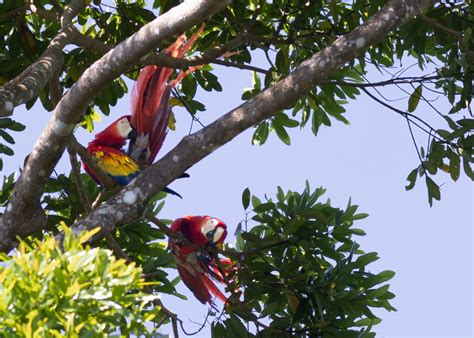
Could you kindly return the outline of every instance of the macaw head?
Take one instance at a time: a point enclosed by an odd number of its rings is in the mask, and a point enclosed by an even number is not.
[[[171,231],[176,232],[181,232],[187,240],[199,247],[203,247],[209,245],[222,246],[223,243],[227,235],[227,227],[225,223],[215,217],[205,216],[187,216],[176,220],[175,220],[171,226]]]
[[[118,147],[125,145],[127,139],[134,139],[137,135],[136,131],[133,129],[130,123],[130,116],[128,115],[120,118],[111,124],[101,132],[96,134],[94,141],[106,145]]]
[[[204,216],[200,226],[202,235],[209,241],[207,242],[217,245],[223,243],[227,234],[226,226],[227,225],[220,220],[214,217]]]

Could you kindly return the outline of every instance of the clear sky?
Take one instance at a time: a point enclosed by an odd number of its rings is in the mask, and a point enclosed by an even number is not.
[[[221,218],[226,222],[231,234],[244,215],[241,205],[241,192],[247,187],[258,196],[274,196],[278,185],[291,190],[301,191],[307,178],[312,187],[323,186],[335,207],[345,207],[349,198],[360,207],[359,211],[369,213],[370,217],[355,224],[365,230],[368,235],[359,239],[362,250],[379,252],[380,260],[372,264],[372,273],[387,269],[396,271],[396,275],[391,282],[391,291],[396,294],[393,304],[399,312],[378,312],[384,321],[374,329],[381,336],[393,337],[410,336],[473,336],[473,195],[472,182],[463,175],[455,184],[444,174],[436,175],[435,180],[441,184],[442,200],[429,207],[426,189],[422,181],[410,192],[405,192],[406,176],[419,163],[405,120],[365,97],[361,96],[346,107],[351,124],[347,126],[334,120],[331,128],[322,127],[318,136],[314,137],[309,128],[289,130],[293,145],[287,147],[272,133],[264,146],[251,146],[252,131],[247,131],[188,170],[191,178],[176,181],[170,186],[183,196],[183,200],[170,196],[160,217],[173,219],[187,214],[206,214]],[[251,77],[247,72],[218,68],[219,78],[224,89],[222,93],[198,91],[197,99],[206,104],[207,111],[200,115],[205,125],[240,103],[242,88],[251,86]],[[30,112],[18,107],[13,118],[27,125],[27,129],[17,139],[14,158],[4,158],[4,174],[14,171],[27,155],[50,115],[37,104]],[[187,302],[164,296],[164,303],[182,318],[188,331],[192,331],[198,326],[189,321],[201,323],[208,309],[191,296]],[[189,129],[190,117],[183,109],[176,110],[178,131],[169,133],[161,154],[172,148]],[[129,98],[128,93],[113,110],[112,115],[96,125],[100,131],[114,119],[129,112]],[[76,135],[84,145],[93,137],[86,132],[79,129]],[[432,114],[421,104],[416,113],[423,117]],[[59,172],[69,172],[69,163],[63,159]],[[439,99],[435,104],[445,113],[448,108]],[[209,331],[203,330],[197,337],[209,337]],[[182,283],[177,290],[190,295]],[[418,134],[421,145],[426,143],[423,134]],[[395,98],[401,96],[389,90],[388,94]],[[380,79],[380,75],[374,72],[372,79]]]

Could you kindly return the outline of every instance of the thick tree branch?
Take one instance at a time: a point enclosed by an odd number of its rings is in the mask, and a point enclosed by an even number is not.
[[[318,84],[328,79],[330,75],[387,34],[392,30],[400,26],[436,2],[433,0],[411,1],[391,0],[378,13],[361,26],[346,35],[340,37],[330,46],[314,55],[305,61],[288,76],[201,130],[184,138],[178,145],[155,164],[145,170],[117,195],[99,207],[86,218],[78,222],[73,226],[76,230],[80,231],[100,225],[103,233],[107,233],[117,226],[128,223],[142,216],[151,197],[160,191],[183,172],[218,148],[231,140],[240,133],[258,123],[270,117],[275,113],[290,106],[300,98],[308,93]]]
[[[82,0],[73,0],[66,9],[61,19],[61,31],[51,41],[46,49],[37,60],[14,79],[8,82],[3,86],[0,87],[0,116],[7,116],[12,115],[15,107],[24,103],[39,95],[40,90],[45,86],[50,78],[59,71],[63,63],[63,49],[69,42],[71,38],[71,33],[74,29],[72,23],[73,18],[82,10],[84,4]]]
[[[140,60],[143,56],[152,51],[159,42],[180,33],[201,22],[209,16],[224,8],[231,1],[215,0],[189,0],[173,8],[142,28],[136,33],[120,44],[87,69],[75,84],[63,97],[54,110],[53,115],[45,129],[36,143],[32,152],[19,179],[16,183],[12,197],[0,222],[0,251],[6,251],[14,245],[16,235],[25,236],[35,231],[42,229],[45,223],[45,218],[39,202],[44,189],[44,185],[60,157],[76,125],[82,117],[88,105],[101,89]]]

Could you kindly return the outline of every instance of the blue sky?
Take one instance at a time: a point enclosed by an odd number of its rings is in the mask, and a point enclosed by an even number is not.
[[[208,214],[225,220],[231,234],[244,215],[241,205],[241,193],[247,187],[258,196],[274,196],[278,184],[285,189],[301,191],[307,179],[313,187],[322,186],[328,189],[327,195],[334,206],[345,207],[349,198],[360,207],[359,211],[369,213],[370,217],[357,223],[357,227],[365,230],[368,235],[359,239],[362,250],[379,252],[380,260],[372,265],[372,273],[388,269],[397,273],[391,283],[391,291],[396,294],[393,304],[399,312],[379,312],[383,322],[374,329],[381,336],[393,337],[410,336],[472,336],[473,300],[473,197],[472,182],[463,175],[455,184],[444,174],[436,175],[435,180],[442,185],[442,200],[429,207],[426,190],[422,181],[410,192],[405,192],[406,176],[419,163],[405,120],[362,95],[345,107],[351,124],[347,126],[335,121],[330,129],[322,127],[318,136],[314,137],[309,128],[289,130],[293,145],[285,146],[273,133],[265,146],[251,146],[252,131],[247,131],[188,170],[191,177],[174,182],[171,186],[183,196],[183,200],[172,197],[168,198],[161,217],[173,219],[185,215]],[[224,89],[222,93],[198,91],[197,99],[206,104],[207,110],[201,114],[201,120],[205,125],[239,104],[242,88],[251,86],[251,76],[247,72],[217,67],[219,78]],[[50,115],[37,105],[31,110],[17,109],[13,118],[27,125],[27,130],[17,138],[14,158],[4,158],[4,174],[14,171],[27,155]],[[201,322],[208,309],[191,296],[187,302],[168,297],[164,298],[165,304],[180,315],[189,331],[198,326],[189,321]],[[189,129],[190,119],[184,109],[176,110],[178,132],[169,133],[161,154],[172,148]],[[97,124],[97,130],[101,130],[116,118],[129,112],[129,98],[127,94],[114,109],[110,117]],[[93,136],[79,129],[76,135],[85,146]],[[416,112],[422,118],[432,115],[427,108],[421,105]],[[63,159],[58,172],[69,172],[69,163]],[[447,111],[447,106],[440,99],[435,105],[442,111]],[[387,91],[391,97],[400,97],[399,92]],[[426,143],[423,134],[417,133],[421,144]],[[189,295],[184,285],[179,285],[179,291]],[[373,73],[372,80],[381,80],[379,73]],[[209,337],[208,330],[196,337]],[[406,100],[399,104],[404,109]]]

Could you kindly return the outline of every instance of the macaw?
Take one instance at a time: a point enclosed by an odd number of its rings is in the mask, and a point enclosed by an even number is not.
[[[227,235],[227,227],[225,223],[216,218],[208,216],[187,216],[175,220],[172,224],[170,228],[173,233],[181,233],[183,237],[187,242],[180,240],[178,235],[169,237],[169,247],[176,260],[178,272],[182,280],[200,302],[214,306],[213,295],[226,304],[227,297],[218,289],[213,280],[226,285],[226,279],[222,274],[223,272],[227,278],[235,271],[231,260],[224,258],[219,258],[222,271],[206,249],[213,247],[221,248]]]
[[[87,149],[89,153],[97,162],[100,169],[109,175],[119,184],[123,186],[129,183],[140,171],[139,165],[122,151],[122,148],[125,144],[127,140],[136,137],[136,131],[131,127],[130,120],[130,116],[123,116],[114,122],[101,132],[96,134],[94,140],[89,143]],[[101,183],[96,174],[84,163],[83,165],[85,170],[97,183]]]
[[[130,121],[132,126],[138,134],[136,138],[131,140],[128,151],[128,155],[142,167],[146,167],[152,164],[165,139],[171,114],[171,108],[169,104],[172,89],[184,79],[189,74],[201,66],[190,67],[188,70],[179,72],[175,79],[169,81],[169,79],[174,70],[169,68],[151,65],[144,68],[138,77],[132,92],[131,109],[131,116]],[[187,51],[191,48],[204,29],[202,25],[187,41],[184,34],[179,37],[176,41],[164,51],[173,58],[182,58]]]
[[[171,111],[169,104],[171,91],[178,83],[199,66],[189,68],[187,71],[180,71],[174,79],[169,80],[174,69],[152,65],[144,68],[140,73],[134,87],[131,100],[132,104],[131,115],[121,117],[95,136],[94,140],[89,143],[87,149],[103,171],[109,175],[120,185],[126,185],[144,168],[152,164],[166,137]],[[172,57],[183,57],[186,51],[190,49],[202,32],[203,26],[188,40],[184,34],[164,51]],[[85,163],[83,169],[100,185],[100,180]],[[122,148],[126,143],[127,139],[131,139],[126,153]],[[179,194],[166,187],[163,191],[179,196]],[[186,173],[180,177],[187,177]]]

